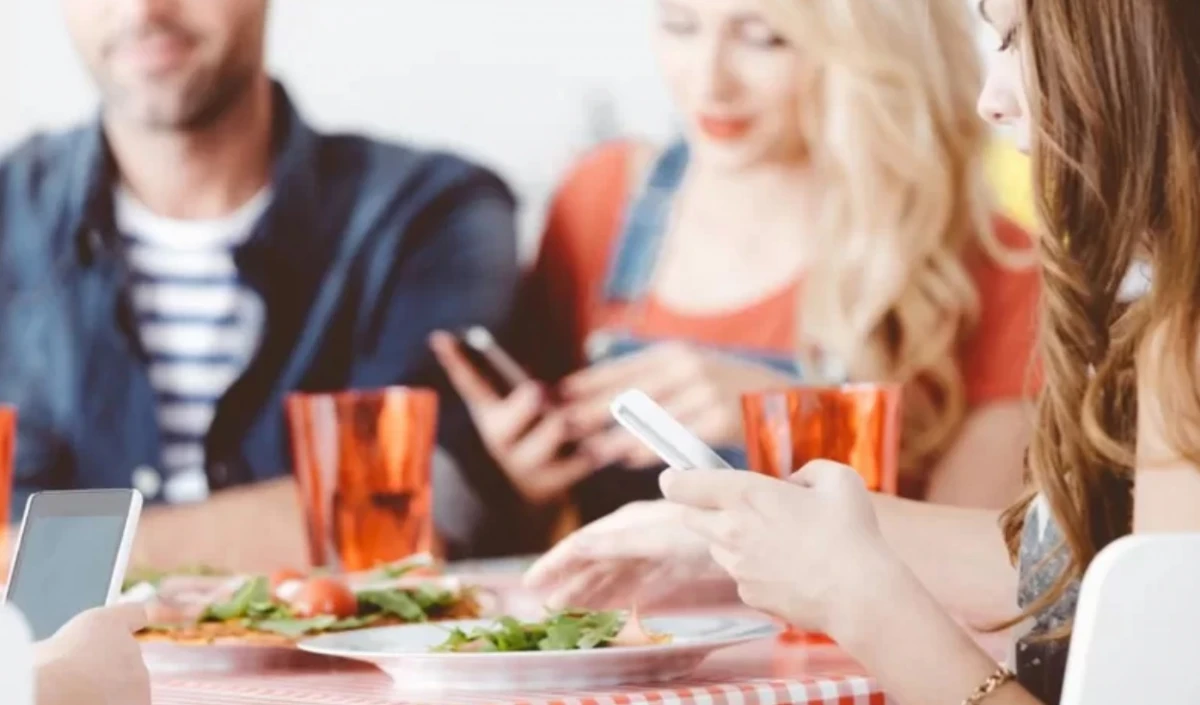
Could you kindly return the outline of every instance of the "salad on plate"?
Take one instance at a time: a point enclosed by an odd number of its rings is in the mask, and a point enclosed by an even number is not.
[[[566,610],[552,613],[540,621],[524,622],[508,616],[499,618],[492,625],[470,629],[451,628],[445,641],[433,648],[433,652],[470,653],[585,650],[615,647],[635,647],[668,644],[671,640],[670,635],[651,632],[641,623],[636,608],[627,614],[617,611]]]

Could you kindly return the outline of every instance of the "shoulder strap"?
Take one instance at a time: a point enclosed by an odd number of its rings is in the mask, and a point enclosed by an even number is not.
[[[644,296],[650,284],[655,263],[668,225],[673,197],[683,180],[689,158],[687,145],[680,141],[664,151],[654,163],[640,189],[632,199],[623,230],[614,249],[605,283],[604,293],[606,300],[633,301]]]

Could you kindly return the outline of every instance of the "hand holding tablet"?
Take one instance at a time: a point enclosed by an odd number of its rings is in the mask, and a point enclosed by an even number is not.
[[[136,490],[90,490],[37,493],[29,498],[21,527],[4,600],[19,609],[29,623],[35,640],[43,640],[53,635],[74,617],[90,609],[114,603],[119,597],[142,505],[141,495]]]

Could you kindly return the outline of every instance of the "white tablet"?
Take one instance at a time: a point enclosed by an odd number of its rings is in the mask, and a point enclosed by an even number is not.
[[[142,505],[141,495],[135,490],[88,490],[38,493],[29,498],[17,542],[4,600],[18,608],[28,622],[35,640],[44,640],[81,612],[115,602],[119,597]]]
[[[689,431],[665,410],[640,390],[631,390],[623,393],[612,402],[610,410],[617,422],[650,448],[670,467],[678,469],[718,469],[731,467],[715,451]]]

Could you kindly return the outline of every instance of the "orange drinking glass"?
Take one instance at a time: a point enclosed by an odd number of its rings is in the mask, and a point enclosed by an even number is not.
[[[346,571],[365,570],[418,553],[435,553],[432,506],[431,464],[434,450],[438,404],[437,394],[430,390],[395,387],[378,390],[317,394],[291,394],[285,402],[292,441],[294,468],[306,517],[312,565]]]
[[[825,387],[802,387],[743,395],[742,400],[748,465],[750,470],[782,478],[786,478],[812,460],[823,459],[844,463],[858,470],[869,490],[893,494],[897,492],[900,425],[901,386],[897,385],[851,384]],[[807,640],[805,635],[789,627],[783,634],[785,641]],[[813,640],[822,641],[824,637],[814,636]]]
[[[17,411],[15,407],[7,405],[0,405],[0,556],[3,560],[0,564],[0,578],[7,575],[11,533],[10,528],[13,518],[11,510],[14,478],[13,471],[13,461],[16,442],[17,420]]]
[[[898,481],[901,387],[897,385],[852,384],[832,387],[803,387],[743,395],[742,400],[749,470],[785,478],[812,460],[824,459],[843,463],[857,470],[870,490],[895,494]]]

